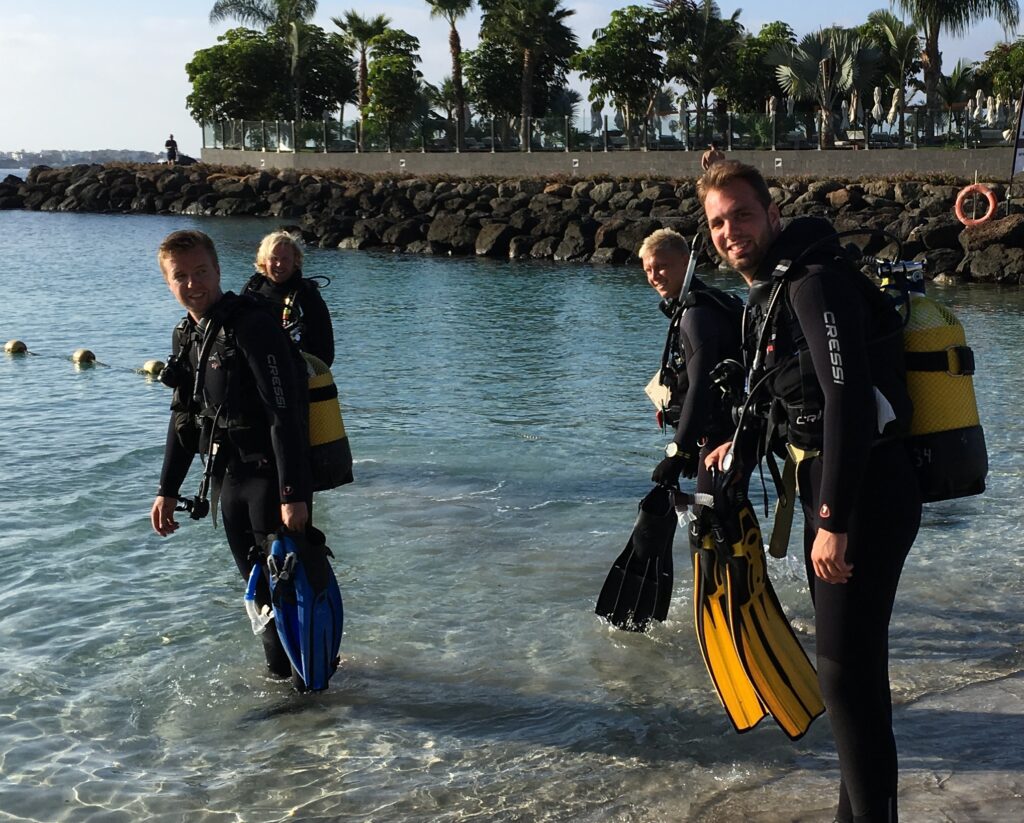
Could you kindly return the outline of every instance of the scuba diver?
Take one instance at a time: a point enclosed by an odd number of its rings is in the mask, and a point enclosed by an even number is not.
[[[744,407],[757,443],[726,443],[707,457],[708,466],[735,473],[737,462],[746,477],[765,453],[787,451],[794,463],[805,522],[804,557],[815,613],[818,680],[837,746],[841,777],[836,821],[896,822],[898,767],[888,669],[888,629],[901,572],[920,525],[921,499],[912,463],[902,438],[912,413],[904,376],[901,320],[884,294],[845,259],[833,227],[821,218],[798,218],[785,226],[762,175],[753,167],[730,160],[712,166],[696,185],[714,246],[725,263],[739,272],[750,286],[744,331],[748,394]],[[742,419],[736,439],[745,437]]]
[[[708,286],[698,277],[686,278],[689,259],[695,261],[700,242],[696,237],[692,254],[683,236],[670,228],[655,231],[644,240],[638,252],[648,282],[662,299],[658,308],[671,320],[658,379],[668,392],[668,402],[659,412],[662,425],[674,431],[673,439],[666,448],[664,459],[654,469],[651,480],[664,486],[676,487],[680,476],[697,479],[697,492],[709,491],[709,479],[700,457],[729,438],[733,429],[730,410],[723,407],[721,394],[712,385],[711,370],[723,360],[741,358],[740,329],[743,303],[734,296]]]
[[[618,628],[644,632],[652,619],[665,621],[670,603],[673,583],[672,543],[678,519],[675,506],[683,506],[689,497],[678,493],[679,477],[696,478],[696,491],[710,491],[710,477],[700,458],[711,448],[726,440],[732,431],[730,409],[722,402],[723,396],[711,383],[712,368],[724,359],[740,357],[741,300],[703,283],[693,275],[702,238],[698,233],[691,249],[682,235],[668,228],[655,231],[644,240],[638,252],[649,284],[662,297],[659,308],[670,320],[659,371],[647,389],[657,407],[659,424],[673,431],[673,437],[651,477],[657,485],[640,503],[638,517],[629,541],[608,574],[594,611]]]
[[[311,494],[304,373],[293,344],[256,301],[221,291],[221,273],[213,241],[200,231],[184,230],[170,233],[158,247],[158,263],[172,294],[189,313],[173,330],[172,356],[160,379],[174,389],[158,493],[151,509],[152,528],[163,537],[180,528],[175,518],[176,505],[198,518],[210,510],[205,494],[212,482],[214,502],[218,500],[230,549],[242,577],[248,581],[256,564],[265,567],[254,596],[259,608],[270,607],[271,598],[262,545],[267,536],[285,529],[290,533],[304,536],[309,518]],[[275,676],[292,677],[292,666],[276,630],[261,632],[268,667]],[[180,488],[196,453],[206,456],[203,484],[197,498],[183,500]]]
[[[335,354],[334,334],[330,313],[319,291],[319,286],[315,279],[305,279],[302,274],[303,253],[301,245],[290,232],[280,230],[265,236],[260,243],[255,262],[256,271],[242,289],[242,293],[266,301],[281,319],[282,324],[303,351],[315,356],[328,367],[332,366]]]

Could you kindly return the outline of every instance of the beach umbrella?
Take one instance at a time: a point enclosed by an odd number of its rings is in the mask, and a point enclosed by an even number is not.
[[[997,115],[997,122],[1001,124],[1006,123],[1008,112],[1006,106],[1001,94],[997,94],[995,100],[995,104]]]
[[[872,118],[877,122],[881,122],[885,114],[885,112],[881,104],[882,96],[882,91],[880,87],[876,86],[873,93],[874,101],[874,105],[871,111]]]
[[[966,104],[965,111],[966,115],[969,120],[974,118],[974,99],[969,97]]]
[[[981,89],[977,89],[975,96],[975,118],[979,121],[983,120],[984,116],[983,112],[985,104],[985,97]]]
[[[786,97],[786,103],[787,113],[789,116],[793,116],[795,105],[795,98],[791,97]]]
[[[862,110],[860,110],[860,105],[859,96],[857,90],[852,89],[848,107],[849,116],[852,124],[860,122],[862,114]]]
[[[990,95],[987,100],[986,124],[990,127],[995,127],[998,121],[998,113],[995,102],[995,98]]]
[[[843,132],[850,128],[849,109],[849,103],[844,100],[841,104],[841,115],[839,127]]]
[[[899,116],[899,105],[900,95],[899,90],[895,90],[894,93],[890,109],[887,115],[887,122],[891,125],[895,124],[896,121]]]
[[[776,95],[772,95],[768,98],[767,105],[767,111],[768,115],[774,117],[777,112],[777,107],[778,103]]]

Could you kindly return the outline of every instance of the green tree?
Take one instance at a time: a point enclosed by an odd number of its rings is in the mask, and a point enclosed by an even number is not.
[[[764,110],[767,100],[773,96],[779,97],[782,93],[774,72],[769,69],[765,59],[772,47],[778,45],[796,45],[796,35],[787,23],[777,21],[765,24],[757,35],[746,35],[733,57],[734,63],[732,72],[726,74],[721,84],[721,89],[734,110],[751,112]]]
[[[289,74],[291,80],[295,119],[299,119],[301,114],[301,87],[302,79],[303,33],[304,27],[316,13],[318,0],[216,0],[208,18],[212,24],[231,19],[236,20],[244,25],[255,25],[268,32],[273,32],[282,42],[287,44],[290,53]]]
[[[906,88],[921,70],[920,51],[920,42],[917,29],[901,20],[887,10],[878,10],[869,14],[867,22],[861,31],[878,50],[880,57],[877,69],[885,86],[896,91],[898,113],[898,136],[900,149],[905,145],[905,126]],[[868,88],[861,88],[861,94],[866,93]]]
[[[289,52],[276,36],[243,28],[231,29],[220,37],[217,45],[196,52],[185,68],[194,89],[187,99],[190,114],[199,122],[227,119],[270,120],[291,118],[294,112],[288,73]],[[306,79],[301,90],[299,117],[319,119],[325,112],[333,111],[353,99],[355,84],[354,66],[340,36],[327,34],[317,26],[307,26],[304,37],[304,71]]]
[[[456,124],[456,151],[461,151],[464,147],[464,126],[466,103],[463,78],[461,39],[455,23],[467,14],[472,7],[474,0],[425,0],[431,10],[431,17],[440,17],[449,24],[449,47],[452,65],[451,84],[455,100]]]
[[[479,0],[482,11],[481,37],[493,40],[503,40],[509,43],[521,60],[520,93],[520,150],[529,150],[529,119],[534,113],[534,80],[540,66],[546,62],[551,62],[565,70],[577,47],[576,37],[565,21],[575,13],[561,6],[561,0]]]
[[[373,38],[373,55],[368,68],[369,103],[368,110],[376,125],[387,133],[389,149],[396,130],[407,127],[426,112],[425,94],[421,84],[422,74],[416,67],[420,60],[418,39],[401,30],[390,29]]]
[[[1011,103],[1018,100],[1024,87],[1024,38],[1020,38],[1012,44],[1002,43],[995,45],[993,49],[986,53],[985,58],[976,68],[977,79],[993,94],[998,94]]]
[[[874,47],[865,44],[855,32],[837,26],[806,35],[797,46],[777,46],[772,48],[767,57],[769,63],[776,66],[776,73],[782,89],[794,98],[814,101],[820,110],[819,147],[834,145],[833,118],[837,100],[852,89],[859,88],[858,80],[872,71],[879,58],[878,52]]]
[[[358,146],[361,151],[363,147],[363,130],[366,112],[369,101],[368,90],[368,56],[375,38],[387,31],[391,21],[385,15],[378,15],[372,18],[364,18],[354,10],[349,10],[341,17],[332,17],[332,22],[340,29],[347,44],[358,56],[357,82],[358,86],[358,103],[360,114],[360,125]]]
[[[234,28],[217,38],[217,45],[194,52],[192,60],[184,66],[193,89],[185,101],[190,114],[199,123],[230,119],[276,120],[289,105],[288,90],[284,82],[287,56],[282,43],[262,33],[245,28]]]
[[[574,55],[571,64],[590,85],[589,101],[593,102],[608,99],[623,115],[626,137],[632,147],[636,135],[638,122],[648,110],[651,100],[660,90],[664,74],[663,59],[658,50],[657,16],[652,10],[634,5],[612,12],[608,25],[593,32],[594,44]]]
[[[717,4],[711,0],[703,0],[696,5],[671,1],[662,4],[662,36],[666,56],[666,75],[679,81],[686,89],[682,100],[697,109],[697,134],[704,134],[706,130],[706,115],[712,93],[718,88],[724,88],[735,68],[735,56],[743,41],[744,29],[738,21],[740,10],[736,10],[729,18],[723,18]]]
[[[939,36],[943,31],[957,37],[969,33],[971,25],[984,19],[994,18],[1007,29],[1014,29],[1019,21],[1019,5],[1017,0],[894,0],[894,6],[911,15],[915,25],[923,32],[924,48],[922,59],[926,103],[930,111],[938,107],[937,87],[941,73],[941,53],[939,49]],[[930,116],[926,121],[927,137],[934,137],[934,122]]]

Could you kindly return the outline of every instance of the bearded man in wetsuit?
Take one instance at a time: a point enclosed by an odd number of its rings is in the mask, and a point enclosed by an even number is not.
[[[247,580],[256,562],[265,565],[255,596],[260,608],[271,603],[262,545],[266,536],[285,528],[296,533],[305,529],[309,519],[311,488],[304,375],[291,340],[257,301],[221,291],[219,262],[212,240],[200,231],[184,230],[167,235],[158,249],[158,262],[171,292],[188,313],[174,330],[167,382],[174,391],[158,493],[151,510],[152,528],[163,537],[179,529],[174,512],[181,496],[180,488],[197,453],[203,454],[215,488],[230,549],[242,578]],[[268,666],[274,676],[289,677],[293,670],[273,626],[261,633]]]
[[[759,350],[746,353],[756,372],[748,380],[763,380],[788,450],[798,459],[797,476],[805,522],[804,549],[807,574],[814,604],[818,677],[837,747],[841,776],[836,821],[897,822],[898,765],[888,670],[888,627],[902,569],[920,525],[921,500],[910,457],[897,432],[909,420],[910,401],[900,374],[903,352],[898,316],[878,304],[879,289],[847,264],[831,224],[819,218],[797,218],[784,226],[766,183],[756,168],[725,160],[712,166],[696,185],[716,251],[750,284],[745,338]],[[728,443],[708,455],[707,464],[721,468]]]

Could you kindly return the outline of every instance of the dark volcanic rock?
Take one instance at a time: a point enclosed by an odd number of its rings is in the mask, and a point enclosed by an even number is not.
[[[517,234],[517,230],[507,224],[497,223],[491,223],[482,227],[475,241],[475,252],[478,256],[501,257],[508,257],[511,241]]]

